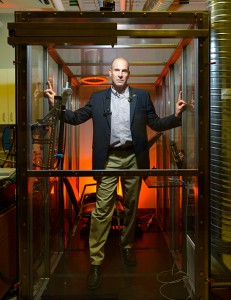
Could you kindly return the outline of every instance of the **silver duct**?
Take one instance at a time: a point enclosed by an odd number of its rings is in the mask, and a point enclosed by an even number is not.
[[[103,66],[101,66],[102,58],[102,49],[82,49],[81,52],[81,63],[82,61],[83,65],[81,68],[81,77],[83,78],[88,77],[89,84],[92,80],[96,85],[96,83],[100,84],[101,80],[98,81],[97,76],[102,76],[103,72]]]
[[[64,11],[64,9],[65,11],[64,6],[61,0],[51,0],[52,3],[54,7],[57,11]]]
[[[96,76],[101,74],[101,67],[97,65],[93,65],[87,66],[87,64],[95,64],[93,63],[99,64],[101,61],[101,56],[100,49],[83,49],[82,52],[82,62],[86,63],[86,65],[81,68],[81,75],[84,76]]]
[[[231,53],[231,1],[208,0],[208,6],[211,12],[211,46],[210,91],[211,97],[210,120],[210,180],[211,186],[210,190],[211,208],[211,249],[212,255],[216,257],[221,263],[231,270],[231,59],[230,61]]]
[[[164,11],[168,9],[173,2],[175,0],[147,0],[144,5],[143,7],[143,11]]]

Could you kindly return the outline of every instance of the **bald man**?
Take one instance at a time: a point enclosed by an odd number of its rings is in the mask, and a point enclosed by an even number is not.
[[[93,169],[150,169],[149,151],[146,127],[148,126],[152,129],[158,132],[167,130],[181,125],[181,114],[185,110],[186,104],[181,98],[181,91],[175,106],[175,114],[163,118],[159,118],[156,112],[148,92],[139,89],[131,88],[127,83],[130,75],[129,64],[126,59],[120,57],[114,59],[109,70],[109,74],[112,83],[110,88],[99,92],[93,93],[85,106],[75,111],[66,110],[65,115],[65,122],[75,126],[85,122],[90,119],[93,119]],[[115,201],[117,185],[119,178],[116,176],[104,176],[97,179],[96,204],[91,216],[91,221],[89,239],[90,255],[91,267],[87,279],[87,288],[91,290],[97,289],[101,284],[101,275],[102,271],[101,266],[104,259],[104,246],[110,230]],[[136,257],[133,248],[137,210],[142,178],[138,176],[131,176],[129,177],[121,177],[121,182],[124,201],[124,218],[120,244],[122,257],[125,264],[131,266],[136,265]],[[50,86],[45,92],[51,103],[54,103],[54,99],[55,93]]]

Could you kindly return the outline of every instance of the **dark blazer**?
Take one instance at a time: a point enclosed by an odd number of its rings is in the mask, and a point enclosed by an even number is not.
[[[130,111],[131,133],[138,165],[138,168],[143,169],[150,169],[149,149],[146,129],[147,125],[154,130],[158,132],[170,129],[181,125],[181,120],[174,115],[175,114],[163,118],[159,118],[156,113],[152,102],[148,92],[130,87]],[[90,98],[89,102],[83,107],[75,111],[66,110],[65,115],[65,122],[74,125],[80,124],[92,118],[93,122],[93,157],[92,155],[93,163],[93,169],[104,169],[105,162],[107,157],[110,146],[111,118],[110,102],[111,96],[111,87],[109,89],[93,93]]]

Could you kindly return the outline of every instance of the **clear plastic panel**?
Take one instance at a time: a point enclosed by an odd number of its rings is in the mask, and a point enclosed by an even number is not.
[[[60,104],[53,108],[49,106],[48,99],[44,98],[43,92],[49,80],[58,96],[61,96],[66,83],[69,79],[49,54],[49,51],[41,46],[30,46],[30,69],[28,73],[32,101],[28,104],[29,110],[30,129],[27,136],[31,151],[28,168],[34,170],[91,170],[92,142],[92,123],[88,122],[79,126],[68,126],[60,127]],[[91,193],[95,189],[93,177],[53,177],[45,176],[39,177],[28,177],[28,200],[30,224],[30,239],[32,251],[33,281],[33,288],[35,293],[40,289],[45,277],[49,278],[54,270],[63,251],[67,250],[73,229],[74,219],[78,212],[81,196],[87,185]],[[196,168],[197,155],[196,146],[198,137],[195,124],[197,120],[194,109],[196,96],[195,91],[196,82],[195,43],[193,39],[184,51],[184,56],[180,56],[162,82],[162,86],[154,88],[149,85],[136,85],[136,87],[144,89],[150,93],[157,112],[162,117],[173,113],[180,89],[189,105],[182,121],[183,126],[166,132],[157,137],[150,150],[151,169],[189,169]],[[197,215],[198,186],[196,177],[171,176],[149,176],[142,186],[139,205],[140,209],[149,207],[155,210],[158,223],[165,235],[167,243],[177,259],[179,269],[190,273],[193,288],[195,281],[195,261],[193,257],[195,246],[195,227]],[[66,107],[73,110],[86,104],[90,96],[93,92],[105,89],[105,86],[83,86],[71,86],[72,94],[65,103]],[[152,131],[148,129],[148,139],[151,140],[156,137]],[[61,97],[56,101],[62,101]],[[122,192],[118,187],[118,193]]]

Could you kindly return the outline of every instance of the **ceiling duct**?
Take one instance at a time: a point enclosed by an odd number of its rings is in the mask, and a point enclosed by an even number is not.
[[[126,9],[126,0],[120,0],[120,11],[125,11]]]
[[[65,11],[65,9],[61,0],[51,0],[52,3],[54,8],[58,11]]]
[[[83,65],[81,69],[81,73],[82,77],[81,77],[80,81],[85,84],[97,85],[106,83],[108,81],[107,78],[99,75],[103,73],[102,67],[100,65],[102,53],[101,54],[102,49],[84,49],[82,52],[82,59]]]
[[[42,4],[49,5],[50,3],[50,1],[48,0],[39,0]]]
[[[143,11],[166,11],[174,1],[175,0],[147,0],[144,5],[143,7]]]

